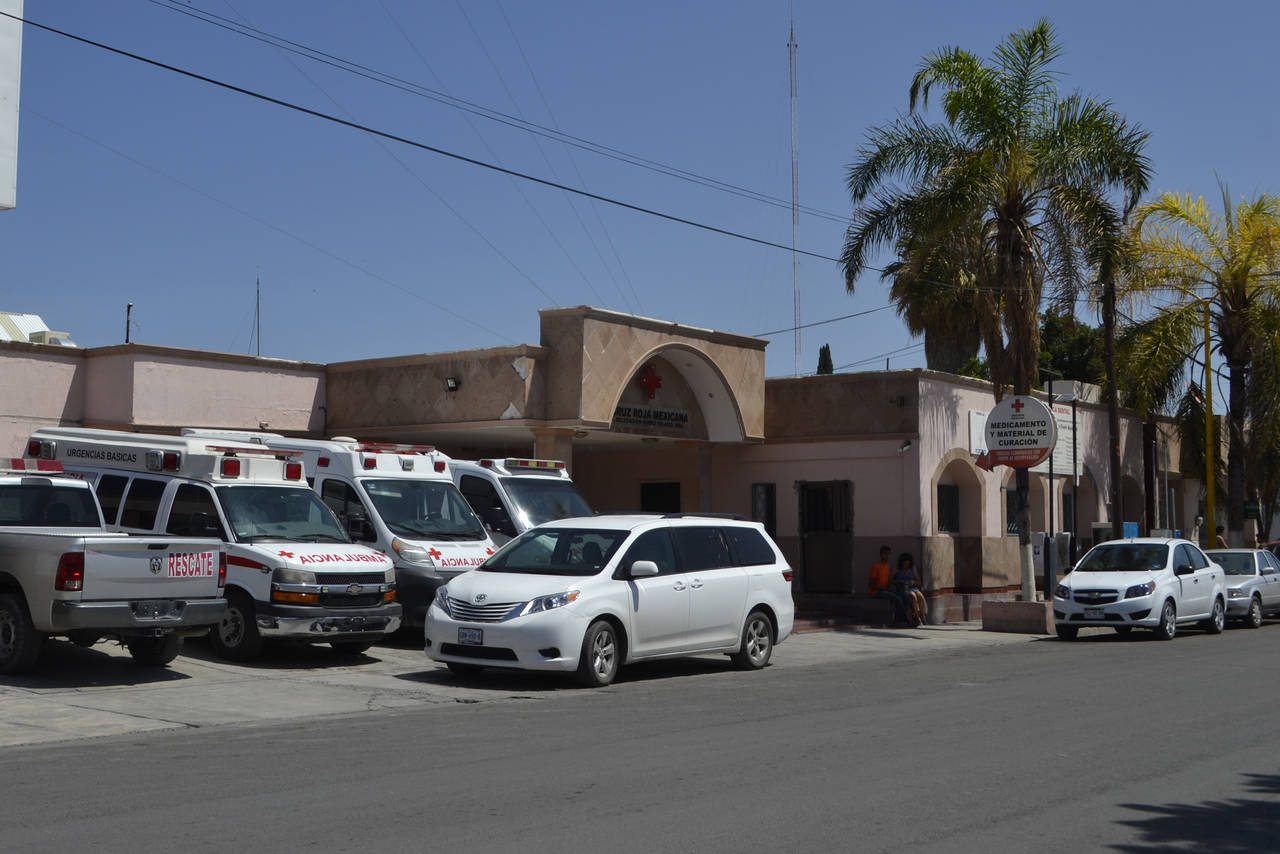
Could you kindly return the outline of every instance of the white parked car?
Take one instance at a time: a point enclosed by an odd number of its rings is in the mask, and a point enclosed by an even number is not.
[[[1179,624],[1198,623],[1209,633],[1221,633],[1226,619],[1226,588],[1223,568],[1209,559],[1196,545],[1186,540],[1146,538],[1103,542],[1090,550],[1056,588],[1053,599],[1056,630],[1060,639],[1073,640],[1081,627],[1110,627],[1123,634],[1135,627],[1154,629],[1160,639],[1173,639]]]
[[[1250,628],[1257,628],[1262,625],[1264,614],[1272,614],[1280,611],[1280,559],[1267,550],[1251,549],[1221,549],[1205,552],[1211,559],[1223,566],[1226,575],[1227,597],[1227,618],[1240,619]]]
[[[462,675],[490,667],[572,672],[587,686],[609,685],[623,663],[703,653],[727,653],[741,669],[758,669],[768,664],[773,646],[791,634],[794,616],[791,588],[792,569],[758,523],[703,516],[618,515],[568,519],[543,524],[510,541],[480,567],[455,578],[439,590],[426,618],[425,642],[426,654]]]

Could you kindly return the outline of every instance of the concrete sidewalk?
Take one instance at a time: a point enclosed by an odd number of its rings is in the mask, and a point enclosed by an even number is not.
[[[252,664],[236,664],[216,659],[203,641],[188,641],[183,654],[166,669],[139,667],[121,647],[103,642],[87,650],[64,641],[47,641],[38,672],[26,677],[0,677],[0,747],[160,730],[286,720],[437,704],[529,701],[577,689],[572,680],[543,674],[491,671],[464,682],[427,658],[415,642],[377,645],[362,656],[343,658],[326,646],[283,645],[269,648],[264,659]],[[965,648],[1026,643],[1033,637],[983,632],[979,622],[906,629],[844,628],[795,634],[775,649],[771,667],[799,667],[881,657],[932,655]],[[624,668],[614,690],[624,690],[628,681],[652,678],[708,678],[731,670],[725,656],[707,656]]]

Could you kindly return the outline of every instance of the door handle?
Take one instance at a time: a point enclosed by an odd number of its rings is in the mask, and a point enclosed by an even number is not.
[[[686,589],[685,583],[678,581],[673,584],[673,589],[677,591],[682,591]]]
[[[690,583],[690,587],[696,589],[700,589],[705,585],[698,579],[693,579]]]

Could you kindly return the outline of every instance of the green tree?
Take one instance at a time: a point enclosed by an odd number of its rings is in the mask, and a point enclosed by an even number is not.
[[[834,373],[834,367],[829,344],[824,343],[820,348],[817,368],[815,372],[819,375],[829,375]]]
[[[1105,384],[1104,349],[1101,329],[1092,327],[1078,320],[1071,314],[1051,308],[1041,316],[1041,338],[1040,367],[1052,370],[1066,380],[1075,380],[1100,385]]]
[[[1148,371],[1156,377],[1169,373],[1182,357],[1203,345],[1204,330],[1201,322],[1205,303],[1209,305],[1212,346],[1226,364],[1228,376],[1227,434],[1227,525],[1229,542],[1242,544],[1247,483],[1248,424],[1251,406],[1262,415],[1269,402],[1255,394],[1251,405],[1250,370],[1280,322],[1280,286],[1274,274],[1280,261],[1280,199],[1266,193],[1233,205],[1226,187],[1222,185],[1222,214],[1212,213],[1202,197],[1167,193],[1136,210],[1134,235],[1140,266],[1129,293],[1168,301],[1150,324],[1151,333],[1138,343],[1138,352],[1153,363]]]
[[[1026,394],[1037,384],[1040,342],[1038,318],[1046,280],[1055,284],[1059,296],[1072,297],[1086,286],[1084,247],[1102,244],[1102,236],[1114,232],[1114,210],[1107,202],[1107,192],[1122,189],[1125,210],[1134,205],[1146,188],[1151,167],[1142,152],[1148,135],[1125,121],[1110,105],[1079,94],[1060,96],[1052,66],[1062,52],[1051,25],[1043,19],[1032,28],[1011,33],[997,47],[989,61],[959,48],[946,48],[924,58],[910,86],[908,114],[887,125],[872,129],[849,170],[847,184],[855,208],[841,254],[847,288],[851,290],[875,253],[904,242],[940,247],[978,221],[981,247],[975,302],[985,352],[999,398],[1008,384],[1016,394]],[[1019,468],[1016,483],[1024,594],[1031,593],[1029,474]],[[928,123],[920,114],[934,90],[940,90],[945,123]]]

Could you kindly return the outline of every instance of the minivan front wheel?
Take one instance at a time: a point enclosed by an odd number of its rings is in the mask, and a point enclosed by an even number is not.
[[[766,666],[771,656],[773,645],[772,625],[766,614],[761,611],[753,611],[746,620],[742,633],[739,651],[730,656],[733,663],[738,669],[749,670],[760,669]]]
[[[577,674],[578,681],[588,687],[603,687],[609,685],[615,678],[619,668],[619,645],[615,629],[611,624],[603,620],[598,620],[589,626],[584,636]]]

